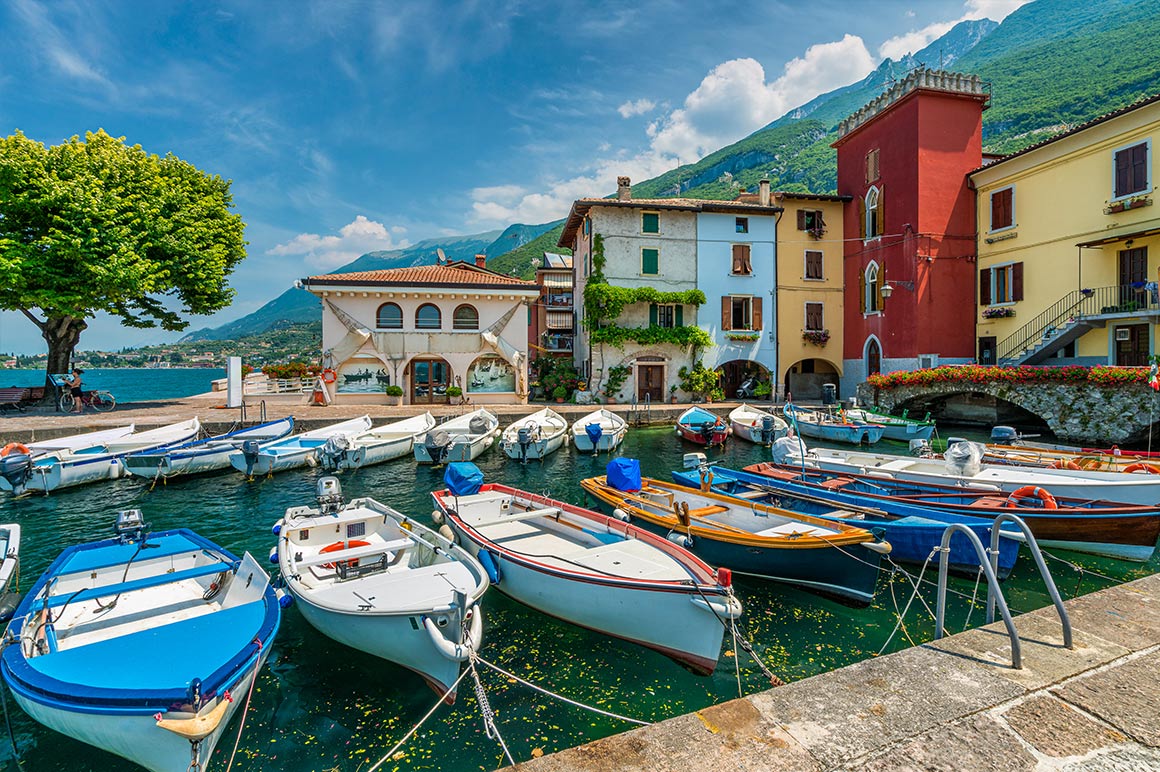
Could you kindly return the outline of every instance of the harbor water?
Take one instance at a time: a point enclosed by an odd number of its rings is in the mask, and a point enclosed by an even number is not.
[[[113,394],[118,403],[143,402],[177,399],[211,391],[213,380],[227,377],[225,370],[220,368],[95,368],[85,369],[82,377],[83,389],[88,390],[107,390]],[[0,369],[0,387],[39,387],[45,384],[45,373],[43,369]]]
[[[293,607],[287,610],[268,665],[257,683],[233,769],[248,771],[364,770],[382,757],[437,701],[419,676],[320,636]],[[585,704],[654,722],[738,697],[738,685],[747,694],[770,686],[753,663],[726,635],[719,667],[711,677],[695,676],[661,655],[544,617],[491,589],[485,597],[483,657],[532,682]],[[18,521],[23,527],[22,583],[27,588],[64,546],[109,536],[118,510],[140,508],[154,529],[187,526],[239,553],[248,549],[264,564],[275,541],[270,528],[287,507],[313,503],[317,470],[310,469],[248,482],[234,472],[154,486],[132,478],[16,500],[0,498],[0,522]],[[882,572],[872,606],[857,610],[789,586],[738,578],[735,590],[746,608],[742,625],[764,662],[785,681],[796,680],[870,657],[909,646],[933,638],[933,619],[917,599],[893,638],[898,613],[913,593],[905,575]],[[502,734],[516,761],[570,747],[630,728],[628,724],[563,704],[483,668],[481,678]],[[491,770],[505,763],[499,745],[485,734],[473,688],[465,680],[454,707],[442,707],[382,770]],[[568,446],[542,463],[514,464],[493,447],[477,461],[488,479],[581,504],[580,479],[602,473],[608,457],[581,456]],[[14,736],[26,769],[42,772],[108,772],[131,769],[128,763],[40,727],[8,700]],[[430,491],[441,486],[442,469],[419,467],[408,458],[340,476],[346,497],[370,496],[430,523]],[[1062,562],[1048,561],[1065,598],[1158,571],[1158,561],[1137,565],[1058,551],[1054,554],[1086,569],[1080,573]],[[641,459],[643,474],[665,479],[695,447],[682,442],[670,428],[631,429],[620,453]],[[985,582],[952,578],[947,625],[952,633],[984,622]],[[1013,612],[1028,611],[1050,603],[1026,551],[1004,587]],[[768,451],[732,438],[724,449],[709,451],[709,457],[733,467],[768,459]],[[219,744],[209,769],[224,769],[238,729],[236,718]],[[933,610],[935,586],[927,584],[921,595]],[[11,760],[11,748],[2,747],[0,757]],[[933,564],[925,578],[935,579]]]

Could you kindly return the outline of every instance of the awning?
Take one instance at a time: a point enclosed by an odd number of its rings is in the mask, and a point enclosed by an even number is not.
[[[1160,227],[1154,227],[1143,230],[1114,234],[1110,234],[1095,240],[1079,243],[1076,246],[1081,248],[1096,247],[1130,239],[1140,238],[1160,234]]]
[[[555,273],[550,273],[546,272],[542,274],[541,282],[544,287],[553,288],[572,288],[572,278],[571,274]]]
[[[548,311],[546,315],[546,325],[548,329],[559,330],[572,330],[573,326],[573,316],[571,311]]]

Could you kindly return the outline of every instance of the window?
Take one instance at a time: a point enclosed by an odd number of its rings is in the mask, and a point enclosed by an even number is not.
[[[735,220],[735,233],[748,233],[749,231],[748,217],[737,217]]]
[[[820,331],[824,329],[823,316],[823,304],[819,302],[807,302],[805,305],[805,329],[808,331]]]
[[[416,312],[416,329],[436,330],[441,329],[441,313],[438,307],[432,304],[424,304],[419,307]]]
[[[980,270],[980,305],[991,305],[1015,302],[1023,300],[1023,262],[1016,262]]]
[[[760,330],[762,326],[762,298],[751,296],[722,296],[722,329],[727,331],[732,330]]]
[[[865,158],[865,180],[867,184],[871,183],[879,179],[880,174],[879,155],[879,149],[876,148],[868,152]]]
[[[478,330],[479,326],[479,322],[478,311],[472,306],[467,303],[456,308],[453,314],[453,330]]]
[[[823,280],[823,252],[814,250],[807,250],[805,253],[805,279],[814,280]]]
[[[641,273],[644,275],[659,275],[659,249],[653,248],[641,248]]]
[[[738,330],[746,330],[751,329],[751,298],[747,297],[732,297],[731,314],[731,329]]]
[[[1149,178],[1150,160],[1150,141],[1144,141],[1129,147],[1123,148],[1114,152],[1114,198],[1120,198],[1149,192],[1151,187]]]
[[[880,192],[877,187],[871,187],[866,194],[863,204],[864,211],[863,232],[863,237],[868,240],[880,237],[883,233],[883,221],[882,204]]]
[[[659,224],[659,213],[653,212],[642,212],[641,233],[656,234],[660,233]]]
[[[991,194],[991,223],[990,230],[995,231],[1014,227],[1013,207],[1014,199],[1014,187],[1007,187]]]
[[[862,277],[863,288],[862,297],[862,312],[868,314],[879,313],[882,309],[879,285],[880,273],[878,265],[872,261],[866,268]]]
[[[376,316],[376,327],[379,329],[402,329],[403,323],[403,318],[401,309],[396,303],[385,303],[379,307]]]
[[[797,212],[797,229],[803,231],[823,231],[825,227],[823,218],[823,214],[821,210],[807,210],[799,209]]]
[[[663,304],[664,305],[650,304],[650,325],[667,328],[671,328],[683,326],[683,306],[679,305]]]
[[[732,247],[732,274],[737,275],[752,275],[751,256],[751,245],[747,244],[734,244]]]

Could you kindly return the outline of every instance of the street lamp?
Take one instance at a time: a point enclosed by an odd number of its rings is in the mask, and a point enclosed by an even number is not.
[[[887,282],[888,283],[884,283],[880,290],[880,293],[883,299],[885,300],[890,298],[894,291],[893,286]]]

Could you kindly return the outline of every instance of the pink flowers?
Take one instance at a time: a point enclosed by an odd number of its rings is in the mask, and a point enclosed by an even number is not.
[[[901,371],[888,374],[876,374],[868,377],[867,382],[875,388],[885,389],[913,385],[927,385],[937,383],[968,383],[1001,382],[1018,384],[1029,383],[1080,383],[1084,382],[1106,385],[1145,383],[1149,378],[1149,369],[1144,367],[1120,367],[1100,365],[1091,367],[1072,365],[1060,367],[1019,366],[1009,367],[966,365],[962,366],[947,366],[911,371]]]

